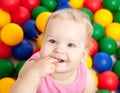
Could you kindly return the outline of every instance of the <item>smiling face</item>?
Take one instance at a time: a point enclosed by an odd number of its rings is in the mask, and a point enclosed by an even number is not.
[[[87,41],[87,34],[85,25],[81,23],[77,23],[70,20],[66,19],[57,18],[57,19],[50,20],[47,25],[44,37],[43,39],[43,43],[41,49],[40,56],[43,57],[49,56],[54,58],[58,60],[58,62],[56,64],[56,72],[67,72],[72,70],[76,70],[80,63],[84,57],[85,56],[85,52]]]

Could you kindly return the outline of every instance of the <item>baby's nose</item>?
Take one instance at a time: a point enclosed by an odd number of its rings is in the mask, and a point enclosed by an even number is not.
[[[63,49],[59,48],[55,48],[54,51],[56,53],[64,54],[62,53],[64,53]]]

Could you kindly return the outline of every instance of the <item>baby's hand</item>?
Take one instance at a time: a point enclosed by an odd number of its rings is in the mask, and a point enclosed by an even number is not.
[[[55,63],[59,61],[51,57],[45,57],[43,58],[42,58],[36,62],[35,60],[31,60],[30,62],[25,63],[21,70],[19,74],[19,77],[24,77],[28,75],[28,76],[32,76],[33,78],[33,76],[40,79],[45,76],[49,74],[51,74],[55,72]]]

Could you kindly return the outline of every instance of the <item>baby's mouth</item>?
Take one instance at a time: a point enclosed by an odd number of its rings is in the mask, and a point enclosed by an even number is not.
[[[58,59],[59,63],[62,63],[66,61],[62,59]]]

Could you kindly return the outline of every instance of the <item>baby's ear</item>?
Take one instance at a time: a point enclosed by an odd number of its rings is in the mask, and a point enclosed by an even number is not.
[[[89,49],[87,47],[84,51],[85,55],[85,57],[87,57],[89,53]]]

